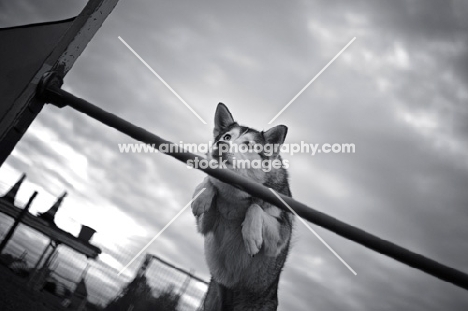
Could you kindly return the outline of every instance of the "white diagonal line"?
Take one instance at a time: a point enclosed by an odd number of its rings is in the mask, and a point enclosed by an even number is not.
[[[294,96],[278,114],[267,124],[270,124],[294,102],[311,84],[329,67],[346,49],[353,43],[356,38],[355,36],[341,51],[336,54],[334,58],[326,64],[324,68],[316,75],[313,78],[307,85],[300,90],[298,94]]]
[[[291,210],[306,227],[324,244],[341,262],[355,275],[357,275],[357,273],[339,256],[322,238],[304,221],[287,203],[271,188],[269,188],[272,193],[287,207]]]
[[[118,38],[135,56],[153,73],[170,91],[188,108],[202,123],[206,125],[207,123],[192,109],[190,105],[187,104],[185,100],[176,93],[165,81],[162,77],[158,74],[138,55],[125,41],[125,40],[118,36]]]
[[[141,249],[127,265],[121,269],[121,271],[117,274],[119,275],[130,266],[133,262],[138,257],[156,240],[173,222],[184,212],[186,208],[190,206],[190,204],[207,188],[202,188],[201,191],[196,194],[184,208],[177,213],[174,217],[157,235]]]

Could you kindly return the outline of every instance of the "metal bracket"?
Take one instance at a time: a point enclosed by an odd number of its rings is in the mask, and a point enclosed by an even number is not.
[[[56,90],[59,90],[63,84],[63,76],[57,71],[47,71],[42,77],[37,86],[36,93],[36,97],[46,103],[52,104],[60,108],[64,108],[67,104],[60,100],[60,96],[54,96],[57,95]]]

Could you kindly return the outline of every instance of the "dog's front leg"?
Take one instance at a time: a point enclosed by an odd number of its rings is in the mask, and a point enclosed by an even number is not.
[[[262,202],[254,200],[255,203],[252,204],[247,211],[242,227],[242,233],[247,253],[252,256],[258,253],[263,245],[264,253],[268,256],[277,256],[289,242],[292,230],[293,216],[291,213],[284,212],[275,206],[266,202]],[[263,208],[258,204],[260,203],[263,207]]]
[[[254,203],[249,206],[246,215],[242,224],[242,234],[246,250],[249,255],[252,256],[256,255],[260,250],[263,242],[262,232],[263,226],[263,211],[261,207],[257,204]]]
[[[214,207],[213,209],[212,206],[215,202],[217,193],[216,189],[212,183],[210,182],[209,177],[206,177],[202,183],[197,186],[195,190],[194,195],[198,194],[204,188],[203,192],[193,201],[191,206],[193,214],[195,215],[197,223],[198,231],[204,235],[210,231],[211,231],[215,223],[217,211]]]

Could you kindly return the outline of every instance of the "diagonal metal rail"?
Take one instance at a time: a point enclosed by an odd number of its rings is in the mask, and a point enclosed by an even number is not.
[[[447,282],[468,290],[468,274],[453,268],[449,267],[429,258],[411,251],[386,240],[380,238],[354,226],[350,225],[310,207],[289,197],[279,194],[279,198],[267,188],[261,184],[253,182],[231,171],[224,169],[208,168],[200,170],[220,180],[246,192],[255,197],[260,198],[286,211],[291,211],[283,204],[283,200],[288,205],[301,217],[314,224],[325,228],[346,239],[351,240],[372,250],[387,256],[395,260]],[[170,152],[163,152],[185,163],[189,160],[201,160],[201,157],[191,153],[168,141],[150,132],[96,106],[61,89],[62,81],[56,73],[49,73],[44,76],[37,90],[37,96],[44,102],[53,104],[60,108],[68,106],[80,112],[141,142],[152,145],[159,149],[162,144],[171,144]]]

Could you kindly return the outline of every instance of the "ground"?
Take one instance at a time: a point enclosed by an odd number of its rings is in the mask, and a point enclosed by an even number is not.
[[[62,310],[55,306],[54,304],[41,294],[33,291],[27,288],[25,279],[21,279],[4,266],[0,264],[0,310],[5,311],[28,311],[32,310],[39,311]]]

